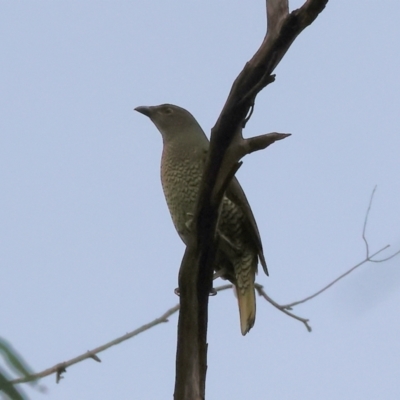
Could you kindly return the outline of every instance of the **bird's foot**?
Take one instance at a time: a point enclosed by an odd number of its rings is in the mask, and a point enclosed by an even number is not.
[[[215,272],[214,272],[213,276],[213,280],[215,280],[221,277],[223,278],[226,274],[227,272],[226,268],[222,268],[220,269]]]
[[[217,291],[213,288],[210,291],[209,296],[213,296],[217,295]],[[178,296],[180,296],[180,292],[179,288],[175,288],[174,291],[174,293]]]

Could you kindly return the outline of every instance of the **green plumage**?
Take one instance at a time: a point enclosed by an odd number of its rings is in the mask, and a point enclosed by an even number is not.
[[[161,180],[165,196],[172,219],[176,229],[185,244],[190,230],[197,198],[205,165],[209,142],[201,127],[190,113],[182,108],[168,104],[151,107],[138,107],[136,110],[149,117],[161,133],[164,143],[161,164]],[[219,237],[219,247],[217,252],[215,270],[235,285],[238,298],[242,333],[244,335],[253,327],[255,319],[255,297],[254,282],[259,260],[267,274],[261,241],[255,220],[245,195],[237,179],[234,177],[223,198],[217,230]]]

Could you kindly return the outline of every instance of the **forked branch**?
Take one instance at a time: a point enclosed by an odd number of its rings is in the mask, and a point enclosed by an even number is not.
[[[222,188],[239,160],[237,156],[242,150],[235,149],[235,143],[240,145],[243,127],[247,121],[249,113],[254,107],[256,95],[265,87],[274,80],[273,71],[297,36],[314,21],[327,4],[328,0],[307,0],[301,8],[289,14],[288,1],[282,0],[266,0],[268,28],[266,35],[261,46],[236,79],[221,113],[211,133],[210,147],[197,203],[192,237],[189,241],[181,265],[179,276],[180,306],[176,366],[176,374],[174,400],[203,400],[205,396],[205,387],[207,364],[207,343],[208,299],[212,284],[213,268],[216,250],[215,235],[219,207],[223,194]],[[253,144],[252,151],[257,149],[258,140],[253,140]]]
[[[174,314],[179,310],[179,303],[169,309],[159,317],[140,327],[107,343],[84,353],[67,361],[59,363],[38,373],[33,374],[26,377],[13,380],[10,383],[14,384],[27,382],[39,379],[56,373],[56,381],[59,382],[67,368],[84,360],[91,359],[101,363],[98,353],[132,338],[156,326],[169,321],[168,318]],[[391,259],[400,254],[400,249],[390,256],[383,259],[375,260],[371,259],[391,246],[387,245],[371,255],[369,253],[369,245],[366,236],[366,230],[368,225],[368,221],[374,195],[376,191],[376,186],[371,194],[370,200],[363,224],[362,237],[365,243],[367,251],[366,258],[335,279],[327,285],[313,294],[301,300],[282,305],[273,300],[264,290],[262,285],[256,283],[255,286],[257,293],[273,306],[288,316],[303,323],[307,330],[311,333],[311,327],[308,319],[299,316],[291,312],[293,307],[313,299],[324,292],[352,272],[367,262],[384,262]],[[215,292],[220,292],[234,287],[230,283],[213,288]]]
[[[366,230],[368,223],[369,216],[373,200],[377,187],[376,185],[371,194],[368,207],[365,215],[362,233],[362,238],[365,244],[366,250],[366,255],[365,259],[348,270],[335,279],[324,287],[313,294],[301,300],[289,303],[281,307],[287,310],[291,310],[295,306],[306,302],[316,297],[328,289],[342,279],[348,275],[361,266],[369,262],[381,263],[389,260],[400,254],[400,250],[396,251],[391,255],[385,258],[376,260],[372,258],[384,251],[390,247],[390,244],[383,247],[371,255],[370,253],[368,241],[366,237]]]

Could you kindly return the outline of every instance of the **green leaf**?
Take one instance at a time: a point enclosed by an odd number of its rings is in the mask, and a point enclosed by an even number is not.
[[[6,362],[16,373],[26,377],[34,373],[33,371],[26,362],[21,355],[18,354],[6,340],[0,337],[0,350]]]
[[[3,370],[2,372],[0,368],[0,393],[2,391],[3,393],[7,395],[9,399],[14,400],[24,400],[24,398],[22,395],[6,377],[4,372]]]

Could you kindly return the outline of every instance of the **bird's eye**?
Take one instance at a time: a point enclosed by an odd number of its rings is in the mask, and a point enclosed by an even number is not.
[[[172,109],[168,107],[169,108],[165,108],[164,111],[165,114],[169,115],[173,113],[173,110]]]

